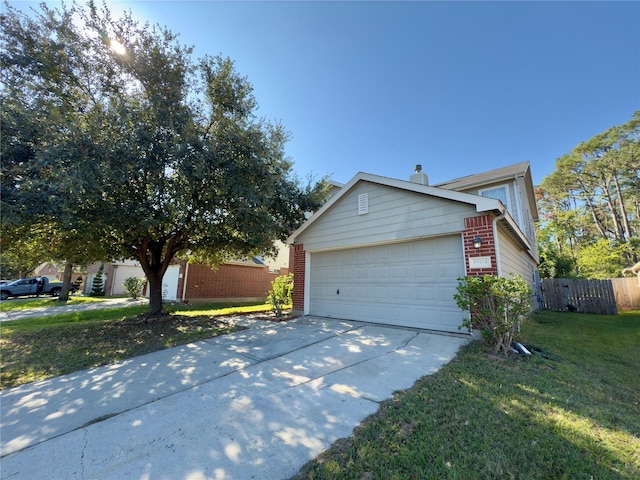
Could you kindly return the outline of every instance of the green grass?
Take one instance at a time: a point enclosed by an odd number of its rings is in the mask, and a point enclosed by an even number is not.
[[[102,298],[78,296],[70,296],[68,301],[58,301],[57,297],[44,297],[28,299],[14,299],[0,302],[0,312],[16,311],[37,308],[46,308],[71,305],[77,305],[81,304],[103,302]]]
[[[221,316],[236,313],[250,313],[270,310],[265,304],[231,307],[227,305],[199,305],[186,307],[174,313],[169,321],[143,323],[131,321],[149,309],[145,305],[67,313],[4,322],[0,323],[0,346],[2,353],[0,361],[1,388],[6,388],[123,360],[127,358],[232,332],[238,329],[221,320]]]
[[[196,305],[186,306],[180,306],[177,311],[182,315],[225,315],[263,312],[271,310],[271,306],[264,303],[256,303],[255,302],[234,306],[230,306],[227,304]],[[284,309],[291,308],[291,304]]]
[[[523,326],[522,341],[543,350],[529,357],[495,355],[478,342],[467,345],[455,359],[435,374],[422,378],[410,389],[397,393],[359,427],[350,438],[341,440],[301,470],[296,479],[635,479],[640,477],[640,312],[627,312],[615,317],[581,314],[541,312]]]

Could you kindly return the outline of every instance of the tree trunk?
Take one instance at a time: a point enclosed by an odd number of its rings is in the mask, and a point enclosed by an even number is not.
[[[149,289],[149,308],[148,313],[151,315],[159,315],[162,311],[162,291],[164,271],[162,272],[152,272],[151,274],[147,274],[148,285]]]
[[[69,293],[71,284],[73,269],[73,263],[66,261],[63,276],[63,282],[61,291],[58,300],[61,301],[69,301]]]
[[[613,221],[615,238],[620,241],[624,242],[625,238],[625,235],[621,221],[620,213],[617,209],[614,201],[611,195],[610,187],[610,183],[607,179],[603,173],[601,176],[601,181],[600,186],[602,190],[602,194],[604,198],[610,212],[612,221]]]
[[[613,172],[613,179],[619,204],[621,217],[622,217],[623,225],[626,235],[625,241],[633,237],[634,233],[631,227],[628,216],[625,204],[622,190],[617,172]]]
[[[603,238],[607,239],[607,233],[602,220],[598,217],[595,206],[590,196],[585,196],[585,199],[590,211],[591,211],[592,217],[597,228],[600,234]]]
[[[137,247],[138,257],[149,284],[149,307],[148,314],[152,316],[159,315],[162,311],[162,298],[163,278],[165,273],[173,258],[178,250],[175,246],[175,242],[172,238],[168,243],[147,240]]]

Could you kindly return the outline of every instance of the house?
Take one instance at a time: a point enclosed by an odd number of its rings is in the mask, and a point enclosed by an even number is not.
[[[465,314],[457,307],[454,298],[459,277],[488,274],[504,276],[519,274],[533,286],[538,284],[537,266],[539,262],[534,229],[537,213],[529,162],[517,164],[435,185],[429,185],[428,178],[419,165],[409,182],[360,172],[347,183],[320,209],[289,237],[294,261],[290,267],[295,274],[294,310],[310,315],[356,320],[458,333]]]
[[[225,262],[214,269],[202,264],[192,264],[184,262],[181,265],[184,270],[184,282],[179,285],[183,288],[180,299],[185,302],[194,303],[227,302],[243,302],[264,301],[271,286],[271,282],[280,275],[288,274],[288,268],[284,267],[275,268],[274,264],[269,265],[259,258],[255,257],[247,260],[238,260]]]
[[[59,266],[51,262],[44,262],[35,269],[34,275],[40,277],[45,277],[52,281],[52,280],[61,281],[64,279],[64,267]],[[77,269],[72,272],[71,278],[73,283],[80,284],[84,286],[86,274],[82,271]],[[74,267],[78,267],[75,264]]]
[[[179,301],[187,303],[234,302],[262,301],[266,299],[267,293],[271,288],[271,283],[277,276],[288,273],[288,252],[284,251],[281,258],[269,259],[253,258],[245,260],[237,260],[225,262],[214,269],[206,265],[179,261],[169,266],[163,278],[163,301]],[[103,281],[105,295],[125,295],[124,280],[128,277],[146,278],[144,272],[138,261],[126,260],[104,264]],[[88,294],[92,289],[93,280],[97,274],[101,264],[96,262],[87,268],[88,278],[83,291]]]

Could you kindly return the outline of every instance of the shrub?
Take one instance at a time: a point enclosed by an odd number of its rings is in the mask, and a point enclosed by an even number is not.
[[[290,305],[292,302],[292,295],[294,282],[293,281],[293,273],[288,273],[290,274],[280,276],[271,282],[272,288],[268,293],[267,302],[272,306],[272,310],[275,312],[277,317],[282,317],[282,310],[285,305]]]
[[[124,280],[123,285],[128,296],[134,299],[141,295],[142,290],[146,283],[146,279],[144,278],[129,277]]]
[[[477,329],[481,332],[484,341],[493,346],[496,352],[500,351],[505,352],[509,350],[515,334],[519,331],[521,320],[524,316],[528,315],[531,309],[531,288],[523,278],[517,275],[510,279],[489,275],[482,277],[464,277],[458,279],[459,283],[457,289],[458,293],[454,295],[457,305],[463,310],[470,312],[470,318],[464,320],[462,327]]]
[[[90,293],[91,296],[104,296],[104,285],[103,278],[104,268],[104,264],[101,264],[99,270],[93,279],[92,284],[92,289]]]

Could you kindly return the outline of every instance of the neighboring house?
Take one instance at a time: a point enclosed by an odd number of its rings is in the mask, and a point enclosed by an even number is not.
[[[191,303],[262,301],[266,299],[267,293],[271,288],[271,282],[279,275],[288,273],[288,269],[275,259],[271,259],[270,265],[257,258],[244,261],[242,260],[226,262],[213,269],[208,266],[181,261],[169,266],[163,278],[163,300]],[[103,281],[105,295],[125,295],[124,280],[128,277],[145,278],[144,271],[138,262],[129,260],[110,264],[104,263]],[[91,292],[93,282],[101,263],[95,263],[88,268],[88,280],[84,287],[85,294]]]
[[[520,274],[535,288],[538,283],[537,267],[539,262],[533,224],[538,219],[529,162],[514,165],[433,186],[428,186],[428,179],[419,166],[409,182],[360,172],[287,239],[293,249],[290,267],[295,274],[294,309],[305,314],[454,332],[458,332],[464,315],[453,299],[460,276],[490,274],[508,277],[512,274]]]
[[[36,268],[34,272],[35,276],[40,277],[45,277],[51,280],[60,280],[63,278],[59,274],[59,270],[53,263],[49,262],[45,262],[40,265]]]
[[[181,284],[181,300],[190,303],[233,302],[264,301],[271,286],[271,282],[280,275],[288,274],[288,268],[282,267],[275,269],[256,258],[244,261],[234,261],[226,262],[213,269],[205,265],[181,263],[184,273],[185,283]]]
[[[56,265],[50,262],[45,262],[35,269],[35,276],[46,277],[50,280],[55,280],[64,281],[64,270],[59,269]],[[71,276],[72,283],[77,283],[81,278],[82,287],[80,288],[84,288],[84,284],[86,276],[84,272],[76,270],[72,274],[72,278]]]
[[[101,265],[104,265],[103,276],[104,294],[108,296],[118,296],[127,294],[124,285],[125,279],[130,277],[141,278],[145,278],[145,274],[138,261],[131,260],[124,260],[111,263],[103,262],[105,263],[98,262],[91,264],[87,269],[87,280],[83,286],[83,293],[88,294],[92,293],[93,281],[97,274]],[[178,295],[181,270],[180,265],[170,265],[163,279],[163,299],[167,301],[175,301],[179,299]]]

